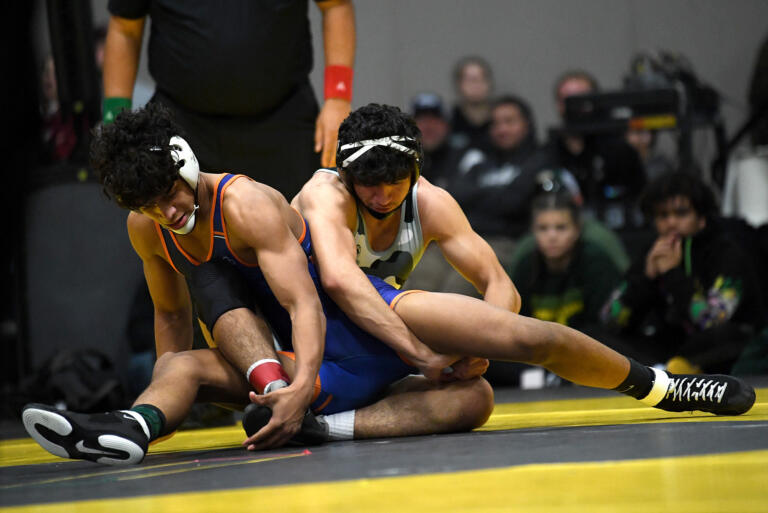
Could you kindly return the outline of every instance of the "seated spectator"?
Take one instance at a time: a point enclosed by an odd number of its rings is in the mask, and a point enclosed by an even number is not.
[[[469,146],[484,149],[489,148],[488,131],[490,124],[491,99],[493,91],[493,74],[489,63],[483,58],[476,56],[468,56],[458,61],[454,68],[453,78],[455,90],[458,98],[451,114],[451,136],[454,146]]]
[[[599,324],[600,309],[621,278],[622,270],[611,255],[599,243],[584,236],[580,210],[571,194],[561,191],[539,195],[533,201],[531,211],[533,244],[522,250],[516,249],[515,254],[517,261],[510,275],[522,298],[521,314],[566,325],[588,332],[594,332]],[[539,368],[505,362],[491,361],[486,377],[493,385],[522,386],[529,388],[562,385],[558,377]]]
[[[491,110],[492,122],[490,128],[492,148],[486,151],[476,148],[468,148],[453,171],[453,175],[447,178],[446,190],[452,194],[462,208],[474,230],[490,244],[504,268],[513,251],[515,239],[526,230],[531,201],[539,187],[538,176],[546,156],[540,152],[536,141],[534,120],[529,105],[523,100],[513,96],[505,96],[495,101]],[[422,258],[422,265],[409,277],[407,288],[421,288],[434,291],[458,293],[478,297],[478,293],[471,285],[452,269],[439,252],[433,249],[425,252]]]
[[[627,270],[630,264],[630,258],[624,244],[614,231],[610,230],[597,219],[581,216],[581,239],[599,247],[606,253],[614,266],[618,268],[622,274]],[[508,272],[511,276],[515,273],[523,258],[534,252],[536,247],[536,241],[533,233],[529,233],[518,240],[513,254],[509,262]],[[572,196],[572,200],[575,204],[579,203]]]
[[[461,142],[449,139],[450,126],[445,116],[442,99],[436,93],[424,92],[416,95],[412,100],[412,115],[422,135],[422,145],[424,153],[424,160],[421,170],[421,174],[434,184],[444,188],[447,184],[449,179],[453,174],[464,146],[455,146]]]
[[[657,132],[652,131],[645,129],[628,129],[625,135],[625,140],[637,153],[643,166],[645,179],[651,181],[662,175],[674,171],[674,165],[671,160],[656,149],[656,143],[658,136]]]
[[[538,188],[538,173],[546,167],[546,156],[539,149],[533,115],[529,105],[521,98],[509,95],[496,99],[491,110],[491,124],[490,129],[491,149],[484,153],[469,149],[462,161],[471,160],[475,162],[465,173],[462,167],[449,185],[448,189],[463,209],[475,231],[486,238],[498,237],[512,239],[519,237],[527,229],[531,201]],[[476,153],[476,157],[468,158],[472,153]]]
[[[717,218],[714,195],[698,176],[688,173],[676,172],[661,176],[649,186],[643,197],[643,210],[656,227],[657,239],[633,264],[603,309],[601,315],[603,322],[623,336],[623,342],[616,342],[647,364],[665,363],[670,372],[729,372],[747,343],[755,339],[766,325],[766,310],[753,266],[748,255],[728,235]]]
[[[575,175],[584,196],[586,209],[594,214],[610,228],[615,229],[640,224],[640,218],[633,213],[632,205],[636,199],[636,193],[642,189],[646,182],[642,163],[637,153],[624,139],[621,135],[572,133],[565,126],[565,99],[572,96],[597,93],[599,89],[596,79],[584,70],[572,70],[564,73],[557,79],[554,89],[554,97],[563,126],[551,129],[546,147],[552,166],[565,168]]]
[[[521,314],[566,325],[583,330],[600,322],[599,313],[609,295],[621,278],[622,271],[610,254],[599,244],[582,236],[581,212],[571,196],[563,192],[539,195],[535,198],[532,205],[532,231],[536,246],[522,256],[511,276],[523,300]]]

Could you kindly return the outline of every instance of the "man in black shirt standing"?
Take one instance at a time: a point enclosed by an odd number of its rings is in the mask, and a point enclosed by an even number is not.
[[[151,18],[148,53],[150,72],[157,85],[153,99],[170,109],[205,169],[244,173],[281,191],[289,200],[319,165],[334,165],[338,126],[350,111],[355,40],[354,10],[350,0],[315,0],[323,16],[323,36],[325,51],[325,102],[319,111],[308,77],[313,63],[307,0],[284,1],[278,4],[240,0],[221,3],[200,1],[160,0],[109,0],[110,19],[105,53],[104,76],[104,122],[110,123],[119,110],[130,107],[146,19]]]

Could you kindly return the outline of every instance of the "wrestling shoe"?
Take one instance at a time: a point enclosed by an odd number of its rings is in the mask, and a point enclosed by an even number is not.
[[[298,446],[308,446],[319,445],[329,440],[328,425],[315,415],[309,410],[307,410],[302,421],[302,424],[299,432],[291,438],[287,445]],[[251,403],[244,410],[242,422],[245,431],[248,437],[252,436],[268,423],[272,415],[271,409],[266,406]]]
[[[65,458],[82,459],[108,465],[123,465],[136,464],[142,461],[148,449],[149,431],[145,421],[138,413],[128,410],[115,411],[97,414],[83,414],[66,411],[60,411],[48,406],[33,403],[25,406],[22,413],[22,418],[25,429],[36,442],[50,453]]]
[[[725,375],[670,374],[657,369],[652,369],[656,375],[656,379],[651,391],[642,401],[657,408],[673,412],[693,411],[695,410],[708,412],[718,415],[740,415],[748,411],[754,404],[756,398],[755,389],[741,379]]]

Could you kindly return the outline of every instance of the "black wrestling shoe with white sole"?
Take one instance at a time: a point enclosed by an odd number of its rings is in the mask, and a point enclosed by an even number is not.
[[[303,419],[300,431],[291,438],[287,445],[298,446],[310,446],[319,445],[329,440],[328,428],[327,424],[317,417],[308,409]],[[242,422],[243,426],[248,437],[252,436],[268,423],[272,415],[272,411],[269,407],[252,403],[245,407]]]
[[[755,402],[756,396],[754,388],[739,378],[725,375],[699,375],[671,374],[653,368],[656,375],[656,379],[651,391],[642,401],[654,407],[673,412],[680,412],[697,410],[712,413],[718,415],[740,415],[747,412]]]
[[[36,442],[50,453],[64,458],[81,459],[108,465],[127,465],[141,463],[147,451],[149,435],[149,431],[145,421],[138,413],[126,410],[95,414],[83,414],[60,410],[41,404],[28,404],[23,409],[22,418],[25,429]]]

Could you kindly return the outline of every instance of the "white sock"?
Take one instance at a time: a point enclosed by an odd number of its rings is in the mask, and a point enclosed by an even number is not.
[[[650,406],[656,406],[660,401],[664,399],[668,391],[670,381],[671,381],[667,373],[654,367],[649,368],[654,372],[655,376],[654,383],[649,393],[643,398],[640,401]]]
[[[342,440],[350,440],[354,439],[354,426],[355,410],[351,410],[330,415],[324,416],[323,419],[328,425],[329,429],[329,436],[331,440],[341,441]]]

